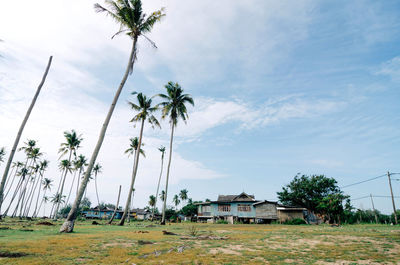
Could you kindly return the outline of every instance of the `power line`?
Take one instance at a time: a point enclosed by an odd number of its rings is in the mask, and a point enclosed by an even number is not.
[[[362,181],[347,185],[340,187],[341,188],[345,188],[356,185],[364,183],[370,181],[383,177],[387,176],[388,175],[384,174],[373,178]]]
[[[391,198],[391,196],[385,195],[372,195],[373,196],[371,197],[380,198]],[[353,199],[350,200],[352,201],[366,198],[369,198],[371,195],[365,195],[367,196],[360,197]],[[394,196],[394,198],[400,198],[400,196]]]

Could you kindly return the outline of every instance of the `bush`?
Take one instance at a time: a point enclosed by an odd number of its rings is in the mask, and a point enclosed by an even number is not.
[[[228,224],[228,221],[224,220],[220,220],[216,221],[216,224]]]
[[[293,218],[295,219],[285,221],[283,224],[290,225],[300,225],[307,224],[305,220],[298,218]]]

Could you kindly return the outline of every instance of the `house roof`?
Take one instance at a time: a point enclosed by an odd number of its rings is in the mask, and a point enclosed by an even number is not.
[[[256,201],[254,195],[249,195],[244,192],[240,193],[242,194],[236,195],[219,195],[217,201],[215,202],[234,202],[241,201],[239,202],[248,201]]]
[[[253,206],[257,206],[265,203],[273,204],[277,204],[277,202],[267,201],[269,200],[262,200],[264,201],[259,201],[253,204]]]

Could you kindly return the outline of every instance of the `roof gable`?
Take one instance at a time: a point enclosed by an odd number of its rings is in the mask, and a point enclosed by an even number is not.
[[[244,192],[240,193],[242,194],[236,195],[219,195],[217,201],[218,202],[226,202],[243,201],[255,201],[254,195],[249,195]]]

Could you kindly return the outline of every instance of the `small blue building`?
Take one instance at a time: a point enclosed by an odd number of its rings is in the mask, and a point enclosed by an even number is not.
[[[219,195],[217,200],[203,203],[198,203],[198,221],[208,221],[225,220],[231,223],[235,222],[252,223],[270,223],[270,222],[278,219],[277,211],[276,207],[277,203],[264,200],[264,201],[255,200],[254,195],[249,195],[244,192],[238,195]]]

